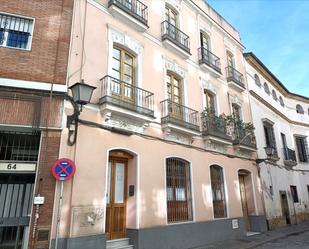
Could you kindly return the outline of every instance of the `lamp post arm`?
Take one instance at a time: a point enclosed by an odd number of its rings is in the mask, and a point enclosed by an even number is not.
[[[69,100],[73,107],[73,114],[67,116],[67,127],[69,130],[68,136],[68,140],[67,142],[69,146],[73,146],[76,142],[77,138],[78,122],[78,118],[80,114],[80,110],[78,104],[76,104],[71,96],[67,95],[64,97],[68,100]],[[74,127],[72,130],[72,126]]]

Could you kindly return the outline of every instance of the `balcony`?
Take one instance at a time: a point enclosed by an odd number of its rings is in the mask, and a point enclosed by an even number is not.
[[[207,71],[213,76],[217,78],[219,78],[221,75],[221,67],[220,58],[219,58],[208,50],[206,48],[200,47],[198,50],[199,63],[201,67],[205,69]]]
[[[121,20],[130,26],[142,32],[148,29],[148,7],[144,4],[138,0],[109,0],[108,5],[109,10],[112,14],[113,15]]]
[[[290,167],[296,166],[297,164],[296,155],[295,151],[286,147],[287,148],[283,148],[284,160],[284,165]]]
[[[162,108],[162,116],[161,121],[162,125],[167,126],[169,126],[169,128],[172,128],[181,132],[198,134],[200,129],[199,124],[199,115],[198,111],[191,109],[187,107],[171,101],[169,100],[165,100],[161,102]]]
[[[236,90],[241,92],[245,90],[245,88],[243,74],[239,72],[234,68],[230,66],[226,67],[227,78],[227,82],[228,82],[230,86]]]
[[[204,139],[214,142],[227,145],[232,145],[232,137],[228,134],[228,130],[227,121],[225,117],[226,116],[220,115],[219,117],[212,113],[206,110],[202,112],[202,135]]]
[[[243,121],[235,121],[234,124],[233,144],[236,148],[243,149],[249,151],[256,151],[256,139],[254,133],[254,128],[251,124],[242,122]]]
[[[154,117],[154,94],[141,88],[135,86],[124,82],[110,76],[106,76],[101,79],[101,97],[99,101],[101,112],[105,115],[109,116],[114,115],[122,117],[126,117],[132,120],[147,121],[151,121]]]
[[[189,37],[175,26],[168,22],[169,21],[165,21],[161,23],[162,41],[164,45],[165,46],[173,51],[183,58],[189,58],[191,54],[190,51],[190,41]]]

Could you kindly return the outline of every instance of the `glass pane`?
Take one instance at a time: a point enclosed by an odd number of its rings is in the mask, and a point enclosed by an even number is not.
[[[175,79],[174,78],[174,82],[173,82],[175,87],[179,87],[179,81]]]
[[[113,57],[118,59],[119,61],[120,59],[120,50],[119,50],[115,48],[113,48]]]
[[[170,83],[170,79],[171,79],[169,75],[167,75],[166,78],[167,83]]]
[[[119,61],[115,59],[113,59],[112,62],[112,68],[118,71],[120,71],[120,61]]]
[[[120,72],[113,69],[112,72],[112,77],[113,77],[120,80]]]
[[[7,46],[13,47],[22,48],[26,49],[28,44],[29,33],[22,32],[10,30],[8,33],[8,37]]]
[[[123,163],[116,163],[115,174],[115,190],[114,203],[123,203],[124,201],[124,192],[125,174],[125,164]]]
[[[132,77],[125,75],[124,76],[124,81],[128,84],[132,84]]]
[[[130,65],[133,66],[133,59],[130,55],[126,54],[125,55],[125,63]]]
[[[133,71],[131,66],[125,64],[124,68],[125,70],[125,74],[132,76],[133,74],[132,73]]]
[[[111,198],[110,194],[110,190],[111,176],[111,162],[109,162],[108,165],[107,185],[106,196],[107,200],[106,201],[108,205],[110,202],[110,198]]]

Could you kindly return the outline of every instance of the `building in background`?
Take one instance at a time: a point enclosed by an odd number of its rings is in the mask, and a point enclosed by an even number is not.
[[[253,53],[245,53],[248,84],[248,88],[250,92],[250,101],[257,140],[258,154],[258,158],[266,158],[264,147],[273,147],[275,151],[274,155],[271,160],[260,163],[259,167],[267,220],[271,229],[301,222],[309,219],[309,172],[308,168],[309,164],[308,138],[309,134],[309,98],[289,92],[285,87]]]
[[[74,179],[65,184],[63,204],[61,214],[59,247],[64,248],[115,248],[133,245],[135,249],[191,248],[220,240],[243,237],[249,231],[264,231],[266,227],[256,160],[256,146],[254,137],[244,65],[243,49],[238,32],[207,4],[203,1],[179,0],[155,1],[90,0],[75,2],[72,32],[72,51],[69,64],[68,86],[83,81],[97,88],[90,103],[84,107],[79,117],[76,141],[72,127],[63,130],[60,157],[68,157],[75,161],[77,169]],[[72,105],[66,101],[65,115],[72,114]],[[54,217],[52,239],[56,237],[56,219]]]
[[[61,137],[64,96],[67,91],[66,82],[73,1],[69,0],[41,1],[10,1],[0,0],[0,56],[1,60],[0,71],[0,248],[20,249],[33,248],[49,248],[50,233],[53,214],[55,183],[50,170],[52,164],[58,157]],[[37,198],[36,203],[42,203],[34,206],[34,196],[40,196],[45,199]]]

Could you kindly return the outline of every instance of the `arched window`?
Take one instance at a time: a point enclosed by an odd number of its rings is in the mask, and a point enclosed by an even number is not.
[[[182,159],[178,158],[166,158],[166,181],[167,203],[167,217],[169,223],[177,222],[188,221],[192,220],[192,207],[191,186],[190,171],[190,167],[188,162]]]
[[[283,108],[285,106],[282,96],[280,96],[279,99],[280,104]]]
[[[264,91],[268,94],[270,94],[270,91],[267,83],[265,81],[264,84]]]
[[[211,167],[210,165],[211,184],[212,190],[213,204],[214,218],[222,218],[227,216],[226,206],[225,193],[224,182],[223,171],[222,167],[221,167],[217,165],[212,165]]]
[[[300,114],[304,114],[304,112],[303,107],[299,104],[297,104],[296,107],[296,112]]]
[[[261,86],[261,84],[259,76],[256,74],[254,75],[255,83],[256,85]]]
[[[277,101],[278,97],[277,99],[277,95],[275,91],[276,90],[272,90],[272,96],[275,101]]]

